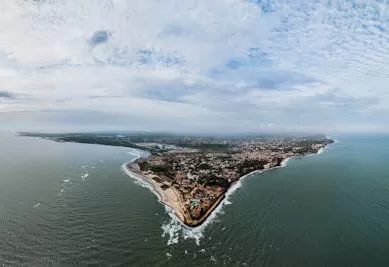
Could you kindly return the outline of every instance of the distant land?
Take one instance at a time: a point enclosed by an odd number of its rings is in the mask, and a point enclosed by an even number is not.
[[[162,203],[172,208],[176,216],[187,226],[194,227],[203,223],[216,207],[220,204],[229,188],[241,178],[253,172],[270,169],[281,165],[283,161],[291,157],[299,157],[318,152],[326,146],[335,141],[321,134],[305,136],[259,135],[237,136],[192,136],[156,133],[69,133],[50,134],[46,133],[25,133],[18,133],[22,136],[38,137],[59,142],[69,142],[127,147],[149,152],[151,154],[144,158],[140,157],[124,165],[125,172],[130,176],[145,181],[151,185],[154,192]]]

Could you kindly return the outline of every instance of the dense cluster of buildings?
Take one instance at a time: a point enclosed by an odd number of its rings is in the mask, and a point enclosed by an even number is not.
[[[157,176],[161,184],[172,187],[177,191],[181,198],[183,204],[192,218],[200,218],[218,200],[223,197],[226,192],[233,182],[237,181],[240,177],[255,170],[271,168],[279,165],[285,159],[289,157],[303,155],[309,153],[315,153],[333,140],[325,138],[271,138],[265,139],[261,139],[223,140],[223,143],[229,145],[225,151],[218,151],[200,150],[184,153],[180,151],[153,155],[148,158],[141,167],[145,174]],[[194,143],[200,142],[197,138]],[[189,137],[186,142],[190,141]]]
[[[279,136],[243,137],[220,137],[182,136],[169,134],[151,133],[130,133],[126,134],[108,133],[99,134],[87,133],[50,134],[34,133],[21,133],[21,135],[39,137],[53,140],[59,142],[72,142],[127,147],[141,151],[139,155],[147,158],[141,158],[127,166],[129,171],[144,178],[159,190],[163,202],[174,208],[183,222],[191,226],[199,225],[212,211],[220,202],[231,185],[241,177],[256,170],[267,169],[280,165],[283,160],[289,157],[315,153],[328,144],[334,141],[321,135],[305,137],[283,137]]]

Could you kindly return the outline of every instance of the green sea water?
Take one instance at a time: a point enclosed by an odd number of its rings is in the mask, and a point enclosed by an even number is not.
[[[389,266],[389,136],[338,136],[339,142],[328,147],[322,154],[289,161],[286,167],[251,176],[243,180],[228,197],[224,204],[205,225],[194,229],[188,229],[182,226],[144,185],[124,174],[121,168],[122,164],[134,158],[134,151],[124,148],[68,143],[56,143],[51,141],[5,134],[0,137],[0,266],[200,266]]]

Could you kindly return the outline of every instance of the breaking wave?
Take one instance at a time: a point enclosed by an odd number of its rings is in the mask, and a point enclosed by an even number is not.
[[[199,226],[192,228],[187,226],[180,221],[174,213],[174,210],[168,206],[164,205],[166,212],[169,216],[168,220],[161,226],[162,232],[162,237],[167,238],[167,245],[171,245],[179,243],[180,239],[193,239],[197,245],[200,245],[201,241],[204,237],[206,228],[211,224],[219,222],[218,218],[220,214],[224,214],[224,208],[232,203],[232,197],[236,191],[242,187],[243,181],[247,178],[263,173],[265,170],[256,170],[242,177],[230,187],[222,201],[205,221],[204,223]],[[127,171],[124,164],[121,169],[128,175],[133,178],[136,184],[148,189],[152,192],[155,193],[151,185],[135,175]],[[293,157],[290,157],[283,160],[280,165],[269,170],[286,167]],[[133,162],[141,156],[134,153],[129,153],[137,156],[130,162]],[[317,153],[319,154],[323,153],[323,149]]]
[[[232,204],[232,197],[237,190],[241,188],[246,177],[247,178],[260,174],[264,172],[264,170],[258,170],[250,173],[242,177],[235,183],[230,187],[225,196],[225,198],[215,210],[211,214],[202,225],[192,228],[185,225],[174,215],[174,211],[169,207],[165,206],[166,211],[169,216],[169,220],[163,224],[161,228],[163,231],[162,236],[167,238],[167,245],[177,244],[181,238],[185,239],[193,239],[198,246],[203,238],[204,238],[205,230],[208,226],[208,225],[219,222],[218,219],[219,215],[224,214],[224,210],[225,206]],[[270,169],[269,170],[286,167],[290,160],[294,157],[290,157],[285,159],[281,162],[280,166]],[[222,231],[226,230],[224,227]]]
[[[200,246],[200,241],[204,235],[204,231],[208,225],[213,223],[217,221],[216,219],[218,215],[223,213],[223,208],[224,206],[232,204],[230,198],[236,190],[238,190],[242,185],[241,180],[239,180],[230,188],[226,194],[225,198],[215,210],[211,214],[202,225],[192,228],[187,226],[180,221],[174,213],[173,209],[166,205],[164,205],[166,212],[169,216],[169,220],[161,226],[162,230],[162,236],[167,238],[167,244],[170,245],[178,243],[180,238],[187,239],[191,239],[195,240],[196,244]],[[146,182],[139,177],[128,171],[124,163],[121,168],[127,175],[134,179],[135,184],[148,189],[155,194],[155,192],[150,184]],[[243,178],[253,175],[255,173],[260,173],[257,171],[242,177]],[[130,161],[133,162],[140,157],[136,157]]]
[[[280,167],[286,167],[288,163],[291,159],[291,157],[285,159],[281,162]]]
[[[35,202],[37,203],[32,207],[34,208],[38,208],[43,205],[43,204],[39,202]]]
[[[193,228],[189,227],[184,224],[174,215],[174,211],[169,207],[165,206],[166,211],[169,216],[169,220],[163,224],[161,228],[163,231],[162,236],[168,239],[167,242],[168,245],[177,244],[181,238],[185,240],[192,239],[199,245],[204,236],[206,227],[211,224],[219,222],[218,218],[220,214],[224,214],[224,207],[233,203],[231,198],[238,189],[242,187],[242,181],[246,178],[262,173],[262,171],[255,171],[253,172],[241,177],[238,181],[231,186],[225,195],[224,199],[205,221],[204,223],[199,226]]]
[[[126,167],[127,162],[121,166],[121,169],[125,174],[134,179],[134,183],[140,186],[148,189],[152,192],[155,193],[151,185],[133,173],[129,171]],[[141,157],[139,154],[137,156],[135,153],[129,152],[127,153],[134,155],[135,157],[129,162],[133,162]]]

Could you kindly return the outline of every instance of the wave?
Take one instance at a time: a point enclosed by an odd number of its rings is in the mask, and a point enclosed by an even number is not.
[[[289,164],[288,163],[292,158],[293,157],[289,157],[283,160],[282,161],[279,167],[285,167]]]
[[[324,147],[319,149],[317,153],[317,154],[321,155],[320,154],[324,153],[327,149],[329,147],[334,144],[340,143],[339,142],[339,140],[328,137],[326,138],[331,139],[334,141],[332,144],[329,144]]]
[[[140,186],[148,189],[153,193],[159,198],[159,196],[153,189],[152,185],[146,182],[145,180],[131,172],[126,168],[126,163],[121,166],[122,171],[128,176],[134,179],[134,183]],[[131,162],[132,162],[139,158],[135,158],[134,160],[130,161]]]
[[[222,210],[222,206],[225,205],[232,204],[228,199],[232,193],[228,193],[233,192],[241,186],[240,180],[230,189],[225,198],[221,203],[211,214],[203,224],[195,228],[191,228],[182,223],[177,217],[171,207],[164,205],[166,213],[169,215],[169,220],[161,226],[162,230],[162,236],[168,238],[167,244],[170,245],[178,243],[180,237],[187,239],[194,239],[199,246],[201,240],[203,236],[204,229],[211,223]],[[160,199],[160,197],[153,188],[151,184],[148,183],[143,179],[132,172],[129,171],[126,167],[127,163],[122,165],[121,169],[130,177],[134,179],[135,184],[148,189]],[[130,161],[130,163],[138,159],[140,157],[136,157]]]
[[[191,228],[182,223],[175,215],[173,210],[169,207],[165,206],[166,211],[168,214],[170,219],[166,222],[161,227],[163,231],[162,236],[168,238],[167,245],[175,244],[179,242],[180,237],[184,239],[193,239],[199,247],[200,243],[204,236],[204,232],[208,225],[218,222],[218,215],[223,214],[224,208],[229,205],[233,203],[231,198],[237,190],[241,188],[245,179],[262,173],[268,171],[279,168],[283,168],[287,166],[290,161],[293,157],[288,157],[283,160],[279,166],[265,170],[257,170],[243,176],[236,182],[232,185],[226,193],[224,199],[205,221],[203,224],[194,228]],[[226,230],[224,226],[222,231]]]
[[[193,239],[198,246],[199,246],[205,234],[205,230],[209,225],[219,221],[217,219],[219,215],[224,213],[224,208],[233,203],[231,199],[236,191],[241,188],[245,179],[262,173],[267,170],[257,170],[241,177],[229,188],[225,195],[225,197],[205,221],[200,225],[193,228],[186,225],[180,220],[176,216],[173,209],[165,204],[165,210],[169,217],[167,221],[163,223],[161,227],[162,231],[162,237],[167,238],[167,245],[171,245],[179,243],[180,238],[185,240],[189,239]],[[125,173],[134,179],[136,184],[149,189],[153,193],[159,198],[158,194],[153,189],[152,185],[146,182],[140,177],[138,177],[131,172],[129,172],[125,166],[127,164],[123,164],[122,169]],[[286,167],[293,157],[288,157],[281,162],[280,166],[275,167],[268,170]],[[139,156],[130,161],[133,162],[141,156]]]
[[[155,192],[153,189],[152,185],[148,183],[143,179],[134,173],[130,171],[126,168],[126,165],[133,162],[141,157],[142,156],[138,155],[128,152],[130,154],[131,154],[135,156],[132,160],[127,163],[126,163],[121,166],[121,170],[128,176],[134,179],[135,184],[148,189],[153,193],[159,197]]]
[[[84,173],[86,174],[81,175],[81,179],[84,180],[89,176],[89,173]]]
[[[39,202],[35,202],[37,203],[33,206],[33,208],[37,208],[43,205],[43,204]]]
[[[175,215],[173,210],[169,207],[165,206],[166,211],[170,217],[168,221],[164,223],[161,227],[163,231],[162,236],[168,238],[167,245],[175,244],[179,242],[180,237],[185,240],[189,239],[193,239],[198,246],[199,246],[202,239],[203,239],[205,230],[209,225],[219,221],[217,219],[219,214],[224,214],[224,207],[232,204],[231,198],[238,189],[242,187],[242,180],[263,172],[264,171],[257,170],[243,176],[229,188],[225,195],[225,197],[219,205],[215,209],[205,221],[199,226],[192,228],[187,226],[180,221]]]
[[[339,142],[339,140],[331,137],[330,136],[326,136],[327,139],[331,139],[335,142],[332,143],[335,144]]]
[[[161,228],[162,230],[162,237],[167,238],[167,245],[177,244],[181,238],[185,240],[188,239],[193,239],[197,245],[200,245],[200,241],[203,239],[205,230],[210,224],[217,222],[218,215],[223,214],[224,207],[232,204],[231,198],[238,189],[242,187],[242,181],[246,178],[259,174],[263,173],[263,170],[257,170],[243,176],[232,185],[225,194],[225,198],[221,202],[209,216],[202,224],[194,228],[186,226],[182,221],[178,219],[171,207],[164,204],[165,210],[169,217],[168,221],[162,224]],[[155,191],[151,185],[145,181],[140,177],[129,171],[126,167],[127,163],[122,165],[121,169],[130,177],[133,178],[136,184],[148,189],[160,199],[160,197]],[[289,158],[282,162],[280,167],[285,167],[289,159]],[[138,159],[141,156],[137,156],[129,162],[130,163]]]

